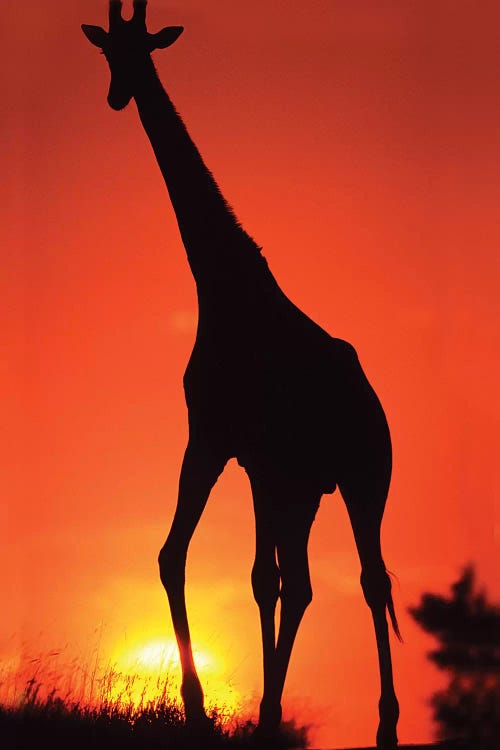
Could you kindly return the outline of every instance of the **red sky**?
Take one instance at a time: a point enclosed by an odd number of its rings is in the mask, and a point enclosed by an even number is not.
[[[400,741],[417,742],[433,736],[427,699],[442,681],[424,657],[431,644],[405,611],[427,590],[444,592],[470,560],[491,596],[499,597],[498,564],[498,340],[500,100],[498,94],[500,8],[496,2],[312,0],[308,3],[150,0],[149,28],[182,23],[187,30],[173,48],[155,56],[160,76],[224,192],[250,234],[259,242],[283,290],[328,332],[352,342],[386,409],[394,442],[394,475],[383,527],[384,557],[398,578],[394,593],[406,644],[394,644],[395,676],[401,704]],[[156,557],[173,517],[178,472],[187,434],[181,378],[195,337],[196,295],[167,194],[133,104],[124,113],[111,112],[105,101],[109,77],[105,60],[84,40],[79,23],[106,23],[105,0],[75,0],[71,3],[3,0],[1,40],[4,113],[1,122],[2,195],[0,213],[3,426],[4,500],[2,507],[0,655],[72,644],[83,653],[100,627],[103,656],[110,658],[124,639],[172,638],[166,599],[157,576]],[[379,690],[371,617],[359,590],[359,566],[343,503],[337,493],[324,499],[311,534],[310,555],[314,597],[298,636],[285,692],[285,713],[315,724],[314,743],[321,748],[373,743]],[[188,568],[188,593],[195,640],[223,655],[226,672],[242,696],[257,694],[261,685],[258,613],[250,591],[254,526],[249,489],[243,472],[231,463],[215,490],[192,544]]]

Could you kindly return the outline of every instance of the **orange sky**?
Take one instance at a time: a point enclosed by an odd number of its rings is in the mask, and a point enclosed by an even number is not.
[[[425,590],[445,591],[469,560],[492,596],[500,595],[494,507],[498,483],[498,338],[500,101],[498,94],[500,8],[497,2],[312,0],[308,3],[150,0],[149,27],[183,23],[186,32],[173,48],[155,56],[160,75],[212,171],[245,227],[261,246],[283,290],[328,332],[352,342],[386,409],[394,442],[394,475],[383,527],[384,557],[399,579],[394,592],[405,644],[394,643],[395,676],[401,704],[400,741],[417,742],[433,736],[426,700],[442,680],[424,658],[430,643],[405,612]],[[111,658],[122,639],[172,638],[172,629],[155,562],[174,510],[178,472],[187,434],[182,378],[197,324],[195,291],[166,191],[133,104],[123,114],[110,111],[105,100],[109,77],[105,61],[82,36],[80,22],[106,24],[106,0],[3,1],[1,30],[3,109],[1,124],[2,195],[0,213],[3,427],[4,501],[0,507],[3,615],[0,627],[0,655],[72,644],[84,654],[100,628],[103,656]],[[311,534],[310,552],[314,597],[298,636],[285,693],[285,712],[315,726],[314,743],[322,748],[372,743],[375,735],[378,680],[372,623],[358,584],[359,567],[345,509],[337,493],[324,499]],[[244,697],[259,693],[261,681],[258,612],[252,598],[253,520],[246,476],[231,463],[215,490],[192,544],[188,568],[188,591],[194,639],[223,655],[228,677]]]

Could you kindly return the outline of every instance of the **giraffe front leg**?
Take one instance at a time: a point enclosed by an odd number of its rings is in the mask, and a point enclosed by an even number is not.
[[[262,639],[264,688],[259,715],[259,731],[261,735],[267,734],[269,728],[275,728],[281,722],[281,707],[273,705],[275,678],[276,644],[275,629],[275,610],[279,596],[280,584],[280,574],[276,559],[276,545],[272,518],[266,505],[268,498],[263,492],[257,481],[252,480],[252,489],[254,504],[256,536],[256,549],[255,560],[252,571],[252,586],[254,597],[259,609]]]
[[[280,623],[276,647],[275,676],[275,703],[281,705],[281,700],[291,655],[296,636],[304,614],[312,599],[312,590],[309,569],[307,548],[310,529],[314,518],[310,507],[302,508],[300,513],[292,512],[285,524],[278,540],[277,551],[282,584],[280,593],[281,603]]]
[[[166,541],[159,554],[160,577],[168,597],[173,625],[179,650],[182,672],[181,694],[185,710],[186,722],[191,725],[202,725],[208,722],[204,709],[204,695],[194,662],[185,598],[185,569],[189,544],[206,504],[211,490],[224,467],[225,460],[216,459],[213,454],[203,446],[190,443],[186,450],[181,471],[177,505],[171,528]]]
[[[272,526],[275,531],[276,545],[281,588],[280,592],[281,606],[279,630],[272,665],[261,705],[259,728],[262,736],[271,737],[278,732],[282,715],[281,701],[288,667],[297,632],[304,613],[312,598],[307,549],[310,530],[319,502],[319,496],[312,495],[306,489],[304,494],[296,488],[288,488],[288,494],[285,487],[278,487],[280,497],[276,501],[276,494],[273,499],[277,503],[272,512]],[[286,504],[281,496],[286,497]]]
[[[267,734],[268,730],[272,733],[281,722],[281,706],[275,704],[274,697],[275,692],[276,656],[275,623],[275,610],[279,594],[279,572],[276,562],[273,547],[273,556],[268,555],[260,557],[258,550],[252,572],[252,585],[254,596],[259,608],[261,627],[263,658],[264,689],[259,712],[259,725],[261,733]]]

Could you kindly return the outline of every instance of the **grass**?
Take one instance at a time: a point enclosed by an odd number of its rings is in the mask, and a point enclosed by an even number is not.
[[[30,659],[23,669],[0,678],[0,746],[6,750],[35,750],[46,746],[54,750],[110,750],[119,749],[164,750],[188,750],[195,748],[238,750],[248,748],[304,748],[308,746],[307,728],[297,726],[292,722],[284,723],[282,734],[271,743],[256,742],[254,735],[255,725],[252,721],[240,718],[224,707],[211,707],[209,714],[210,722],[202,733],[186,726],[182,709],[178,701],[172,697],[172,684],[168,675],[158,676],[155,683],[138,675],[125,675],[109,667],[101,671],[96,664],[89,673],[74,662],[64,670],[49,668],[50,659]],[[26,676],[30,664],[32,674]]]

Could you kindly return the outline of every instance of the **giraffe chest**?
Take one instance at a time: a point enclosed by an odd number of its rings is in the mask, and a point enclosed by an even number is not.
[[[244,351],[242,347],[232,346],[230,350],[222,344],[218,345],[206,346],[199,345],[195,346],[184,375],[184,388],[188,410],[196,412],[217,413],[220,419],[225,413],[232,416],[233,421],[241,410],[259,400],[262,391],[261,380],[261,370],[256,353]]]
[[[326,371],[313,367],[307,357],[275,345],[264,345],[264,340],[255,337],[242,346],[232,346],[230,350],[223,347],[195,347],[184,377],[184,387],[190,422],[198,425],[205,434],[217,433],[234,453],[259,445],[271,450],[273,444],[299,443],[304,436],[321,435],[324,431],[323,425],[330,421],[327,416],[331,411],[331,386]]]

